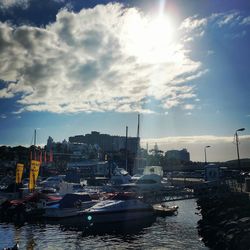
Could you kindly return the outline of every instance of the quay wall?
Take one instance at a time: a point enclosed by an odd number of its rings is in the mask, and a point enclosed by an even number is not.
[[[250,249],[250,207],[249,194],[245,193],[228,191],[222,192],[219,187],[215,187],[212,189],[207,191],[207,195],[204,195],[198,198],[197,202],[202,218],[198,223],[198,231],[206,246],[212,249],[236,249],[241,250]]]

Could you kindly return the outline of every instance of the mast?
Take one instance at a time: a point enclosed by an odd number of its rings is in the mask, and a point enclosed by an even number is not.
[[[127,151],[128,151],[127,148],[128,144],[127,146],[128,142],[128,126],[126,126],[126,133],[125,148],[125,168],[127,172],[128,170],[128,158],[127,160],[128,156]]]
[[[34,131],[34,160],[36,160],[36,128]]]
[[[34,131],[34,146],[36,146],[36,128]]]
[[[140,164],[141,153],[140,146],[140,114],[138,114],[138,118],[137,131],[137,142],[136,155],[134,165],[136,169],[136,171],[138,171]]]

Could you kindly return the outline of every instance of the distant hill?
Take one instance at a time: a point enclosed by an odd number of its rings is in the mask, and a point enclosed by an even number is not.
[[[240,159],[240,162],[243,163],[250,163],[250,158],[243,158],[245,159]],[[238,159],[233,160],[227,161],[224,163],[228,163],[232,164],[233,162],[233,164],[237,163],[238,165]]]
[[[246,158],[244,159],[240,159],[241,167],[243,170],[247,170],[250,171],[250,158]],[[222,164],[229,168],[232,168],[237,169],[238,167],[238,159],[236,159],[234,160],[227,161],[223,163]]]

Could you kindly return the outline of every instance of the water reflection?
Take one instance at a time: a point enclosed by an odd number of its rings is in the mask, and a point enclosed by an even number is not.
[[[179,212],[177,216],[152,218],[146,221],[134,221],[130,223],[123,223],[105,224],[98,226],[84,226],[79,222],[80,227],[71,224],[71,220],[51,221],[32,223],[26,223],[22,225],[15,226],[11,223],[7,224],[0,224],[0,248],[13,246],[18,241],[21,249],[28,249],[32,250],[41,249],[91,249],[104,248],[109,249],[119,246],[119,249],[160,249],[207,249],[199,239],[196,227],[197,221],[201,218],[195,212],[196,205],[194,200],[189,200],[176,203],[179,207]]]

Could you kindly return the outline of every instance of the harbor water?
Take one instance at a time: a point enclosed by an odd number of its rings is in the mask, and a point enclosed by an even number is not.
[[[196,209],[196,201],[194,200],[186,200],[175,202],[170,204],[179,206],[179,211],[176,216],[158,217],[153,221],[141,224],[138,227],[124,228],[118,226],[119,230],[107,230],[110,225],[102,225],[102,230],[93,230],[90,232],[82,230],[71,229],[56,223],[52,224],[44,223],[26,223],[23,225],[16,226],[11,223],[0,223],[0,249],[13,246],[17,241],[21,249],[26,249],[30,250],[37,249],[86,249],[171,249],[207,249],[201,241],[197,231],[197,222],[200,218]]]

